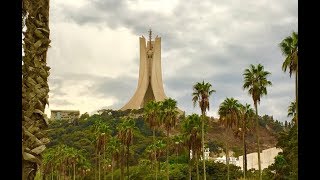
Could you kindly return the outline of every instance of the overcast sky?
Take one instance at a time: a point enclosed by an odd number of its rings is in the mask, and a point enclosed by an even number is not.
[[[217,111],[220,104],[226,97],[234,97],[242,103],[248,103],[253,104],[250,96],[247,91],[242,89],[243,81],[243,71],[251,65],[261,63],[270,74],[269,79],[274,85],[268,88],[268,95],[261,98],[259,109],[259,115],[269,114],[279,121],[291,120],[286,117],[288,104],[295,99],[294,76],[290,79],[289,74],[282,71],[281,66],[284,59],[278,46],[282,39],[298,29],[298,7],[297,0],[204,0],[200,1],[194,0],[147,0],[56,0],[50,2],[50,29],[51,47],[48,51],[48,64],[51,68],[49,80],[50,91],[49,98],[50,107],[45,110],[50,117],[50,109],[57,109],[80,110],[81,114],[87,112],[92,113],[97,110],[105,108],[119,109],[132,97],[137,87],[139,66],[139,37],[143,35],[148,38],[148,31],[151,26],[154,36],[162,37],[162,71],[165,93],[178,101],[178,107],[188,114],[201,112],[198,107],[194,108],[192,102],[192,86],[197,82],[203,81],[211,83],[216,92],[210,98],[210,109],[208,114],[217,118]]]

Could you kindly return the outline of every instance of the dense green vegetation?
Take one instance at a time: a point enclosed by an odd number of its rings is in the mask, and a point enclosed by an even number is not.
[[[144,120],[143,109],[139,111],[121,111],[105,110],[101,115],[97,114],[90,116],[86,115],[82,115],[79,119],[72,122],[60,120],[51,122],[49,126],[48,135],[51,140],[44,154],[44,163],[42,167],[43,174],[47,176],[56,179],[58,175],[62,178],[73,177],[77,179],[98,179],[99,173],[101,178],[112,179],[120,179],[121,173],[121,156],[124,162],[128,156],[129,173],[131,179],[150,179],[154,178],[156,173],[158,179],[166,179],[167,175],[166,156],[166,132],[164,127],[160,126],[155,131],[155,142],[153,139],[153,131],[150,127],[149,123]],[[200,180],[203,176],[203,167],[199,164],[196,166],[198,158],[189,161],[189,156],[188,149],[193,150],[193,157],[200,156],[201,140],[201,117],[195,113],[186,117],[182,116],[178,119],[176,129],[182,129],[177,135],[172,135],[170,139],[168,152],[169,174],[170,179],[188,179],[189,176],[196,179],[198,174]],[[132,117],[134,123],[132,142],[129,151],[129,156],[122,154],[121,142],[118,138],[119,130],[119,126],[127,119],[123,117]],[[227,165],[208,161],[206,163],[206,170],[207,178],[212,179],[227,179],[228,173]],[[110,133],[106,140],[105,158],[102,151],[97,157],[96,144],[100,132],[105,132]],[[273,120],[271,116],[259,117],[259,122],[264,123],[271,127],[281,127],[281,132],[290,132],[284,131],[283,124]],[[243,173],[239,168],[231,164],[229,166],[229,179],[241,178]],[[212,141],[207,144],[211,151],[218,153],[222,151],[225,142]],[[231,148],[234,152],[237,148],[239,156],[243,154],[241,146]],[[128,177],[127,171],[123,170],[124,175]],[[71,152],[78,152],[74,156]],[[73,159],[79,159],[76,161],[70,161]],[[75,149],[72,151],[67,149]],[[127,167],[125,162],[124,167]]]

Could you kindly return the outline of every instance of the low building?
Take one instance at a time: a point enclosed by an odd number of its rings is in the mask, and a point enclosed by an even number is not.
[[[274,158],[279,154],[277,153],[282,152],[282,150],[278,148],[274,147],[272,148],[266,149],[264,150],[260,153],[261,167],[262,170],[266,168],[273,163],[274,163]],[[253,153],[247,154],[247,169],[254,169],[258,170],[258,155],[256,151],[255,153]],[[229,159],[230,164],[233,164],[242,168],[240,169],[243,170],[243,156],[239,156],[239,158],[231,157]],[[215,159],[215,162],[220,162],[226,164],[226,158],[227,157],[223,156]]]
[[[278,148],[274,147],[272,148],[266,149],[264,150],[260,153],[261,167],[262,170],[266,168],[273,163],[274,163],[274,158],[279,154],[277,153],[282,152],[282,150]],[[258,169],[258,153],[256,152],[254,153],[247,154],[247,169]],[[243,170],[243,156],[239,156],[239,165]]]
[[[239,166],[239,162],[238,158],[233,157],[229,157],[229,164],[232,164],[236,166]],[[226,164],[226,156],[221,156],[223,157],[219,157],[214,160],[216,162],[218,162]]]
[[[80,111],[78,110],[51,110],[51,118],[49,119],[54,120],[67,120],[72,121],[76,119],[79,119],[80,113]]]
[[[204,154],[205,156],[205,160],[209,160],[210,158],[209,154],[210,156],[210,149],[209,148],[205,148]],[[190,150],[190,159],[192,159],[192,150]],[[200,160],[202,160],[202,152],[200,155]]]

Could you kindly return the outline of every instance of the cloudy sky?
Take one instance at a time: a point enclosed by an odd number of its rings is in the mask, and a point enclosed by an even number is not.
[[[92,113],[97,110],[105,108],[119,109],[132,97],[137,87],[139,66],[139,37],[143,35],[147,37],[150,26],[154,35],[162,37],[162,71],[165,93],[178,101],[178,106],[188,114],[201,112],[198,107],[194,108],[191,100],[192,87],[195,83],[203,80],[212,84],[215,91],[210,100],[211,107],[208,114],[218,118],[217,110],[221,102],[227,97],[234,97],[242,103],[253,103],[247,91],[242,89],[243,81],[243,72],[251,64],[261,63],[267,71],[271,72],[270,80],[274,85],[268,89],[268,95],[262,98],[259,108],[259,115],[268,114],[281,121],[290,120],[286,117],[288,104],[294,99],[294,76],[290,79],[288,73],[282,72],[281,67],[284,58],[278,46],[282,39],[298,29],[298,5],[297,0],[248,0],[244,1],[232,0],[187,0],[147,0],[56,0],[50,2],[50,13],[51,47],[48,52],[48,64],[51,68],[49,80],[50,92],[49,106],[45,112],[50,116],[51,109],[71,109],[80,110],[81,114],[87,112]]]

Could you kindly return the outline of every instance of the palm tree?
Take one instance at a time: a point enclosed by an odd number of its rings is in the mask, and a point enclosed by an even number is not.
[[[231,129],[238,125],[239,115],[239,101],[233,98],[227,98],[220,104],[219,108],[218,113],[220,116],[220,120],[221,124],[225,127],[227,132]],[[230,175],[229,168],[229,145],[228,138],[226,138],[226,154],[227,172],[227,179],[229,180],[229,173]]]
[[[117,138],[113,137],[112,136],[108,142],[106,151],[111,155],[111,166],[112,180],[113,180],[113,173],[115,164],[114,162],[116,158],[120,156],[120,146],[121,146],[120,142]]]
[[[201,120],[200,116],[196,114],[192,114],[187,116],[182,123],[182,131],[183,135],[185,138],[185,144],[187,145],[189,152],[188,150],[189,156],[189,180],[191,180],[191,162],[190,151],[192,151],[192,155],[193,155],[192,159],[195,161],[196,165],[197,180],[199,180],[199,176],[198,157],[198,152],[202,151],[201,150],[201,142],[200,138],[201,128]]]
[[[133,132],[135,128],[135,121],[130,117],[126,117],[122,119],[124,121],[117,127],[118,129],[118,137],[122,144],[126,146],[127,147],[126,158],[127,174],[128,180],[130,179],[129,168],[129,152],[130,144],[132,144],[133,140]]]
[[[49,36],[50,32],[49,27],[49,0],[32,1],[30,0],[22,0],[22,18],[25,19],[26,32],[24,32],[23,47],[24,53],[22,67],[22,179],[34,179],[37,170],[41,163],[42,153],[46,147],[45,145],[49,142],[49,138],[43,137],[44,133],[42,131],[47,128],[48,120],[44,113],[46,104],[48,104],[48,96],[49,88],[48,84],[49,68],[46,63],[47,57],[46,56],[50,41]]]
[[[145,151],[146,151],[149,156],[149,158],[152,164],[151,164],[153,167],[153,162],[156,161],[156,146],[154,141],[153,143],[146,147]],[[158,175],[157,172],[157,168],[155,165],[155,174],[156,180],[157,180]],[[157,164],[156,162],[155,164]]]
[[[106,123],[99,119],[100,120],[95,121],[93,126],[92,127],[94,131],[94,133],[96,137],[96,153],[98,161],[98,179],[100,180],[101,175],[100,174],[100,169],[101,171],[100,165],[101,165],[100,161],[101,157],[101,151],[103,154],[103,159],[105,159],[106,143],[107,140],[111,133],[111,131],[109,127]],[[104,178],[106,177],[106,173],[104,168]],[[104,167],[106,166],[105,161],[103,161],[104,163]]]
[[[288,115],[286,116],[291,117],[293,117],[292,122],[297,125],[297,117],[298,119],[297,114],[297,110],[296,112],[297,108],[296,110],[297,107],[296,102],[291,102],[290,106],[288,108]]]
[[[212,87],[213,86],[209,83],[205,83],[204,81],[201,83],[199,82],[194,85],[193,87],[193,91],[192,95],[193,97],[192,101],[195,108],[197,101],[201,110],[202,116],[202,136],[201,140],[202,144],[201,150],[202,148],[203,156],[205,158],[204,145],[204,121],[206,114],[206,110],[209,110],[210,105],[209,101],[209,97],[213,92],[217,92],[213,89],[211,89]],[[205,162],[204,158],[203,158],[203,168],[204,180],[206,180],[206,173]]]
[[[161,166],[157,164],[158,160],[163,154],[166,148],[166,144],[161,140],[157,140],[148,146],[147,147],[145,150],[148,155],[150,160],[153,161],[155,161],[155,174],[156,180],[158,179],[158,170],[160,167]],[[160,160],[159,163],[160,165]]]
[[[55,154],[54,149],[50,148],[49,148],[44,152],[43,157],[43,162],[44,170],[44,174],[51,174],[51,179],[53,179],[54,169],[53,171],[54,167],[54,162]]]
[[[166,167],[167,179],[169,180],[169,160],[168,155],[169,143],[170,139],[169,138],[170,130],[175,127],[178,120],[177,101],[171,98],[168,98],[163,101],[161,105],[161,109],[162,117],[161,116],[162,122],[166,131],[167,138],[166,153],[166,159],[167,169]]]
[[[239,116],[240,124],[238,124],[239,129],[242,134],[243,148],[243,167],[244,179],[246,178],[247,164],[247,157],[246,140],[246,135],[249,129],[248,128],[250,122],[251,124],[253,117],[254,119],[254,110],[249,106],[251,105],[246,103],[245,105],[241,104],[239,104]]]
[[[295,73],[296,77],[295,78],[295,83],[296,89],[295,87],[296,93],[295,91],[296,97],[296,119],[296,123],[298,123],[298,35],[296,32],[292,32],[292,35],[285,38],[279,45],[283,55],[286,57],[283,63],[282,68],[282,69],[285,73],[288,68],[289,70],[289,74],[291,78],[292,73]]]
[[[183,145],[184,141],[183,140],[183,136],[180,134],[173,136],[172,139],[174,151],[175,152],[177,157],[178,157],[179,153],[179,151],[180,153],[182,149],[183,151]]]
[[[160,173],[160,161],[159,159],[163,156],[167,146],[163,141],[164,140],[158,140],[155,142],[156,156],[156,165],[158,161],[158,165],[156,166],[159,166],[155,168],[158,169]]]
[[[149,125],[153,132],[153,141],[155,141],[155,128],[159,126],[160,124],[159,120],[160,118],[160,113],[159,115],[160,109],[160,102],[153,101],[149,101],[144,108],[144,117],[146,121]]]
[[[251,95],[253,100],[256,113],[256,134],[257,138],[258,154],[259,177],[260,180],[262,179],[261,172],[260,150],[259,134],[258,125],[259,127],[258,118],[258,108],[257,106],[259,102],[260,104],[260,100],[263,95],[267,95],[267,86],[271,86],[272,85],[271,81],[268,81],[267,78],[271,73],[267,71],[264,71],[264,67],[260,64],[256,66],[255,66],[251,64],[249,68],[245,69],[244,76],[244,83],[243,87],[244,89],[248,89],[248,93]]]

